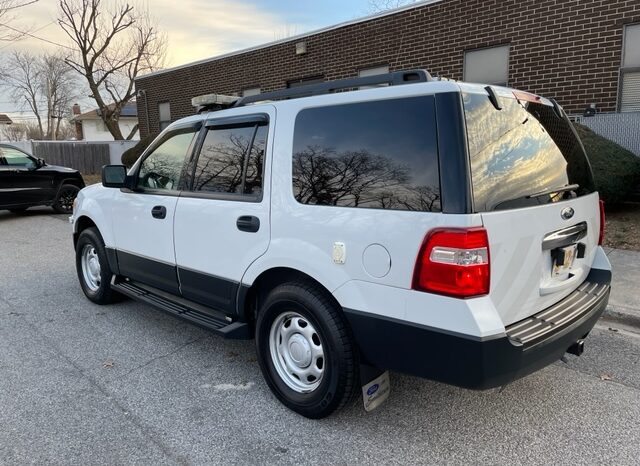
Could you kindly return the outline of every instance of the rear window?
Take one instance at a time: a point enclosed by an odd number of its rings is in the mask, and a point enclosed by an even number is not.
[[[475,211],[488,211],[539,205],[594,192],[591,170],[585,153],[569,122],[559,117],[551,106],[505,98],[500,99],[502,110],[496,110],[486,94],[463,93],[463,99],[466,118]],[[570,190],[561,192],[552,191],[570,185],[579,185]]]
[[[436,212],[441,211],[434,100],[432,96],[339,105],[301,110],[296,119],[293,146],[293,192],[297,201],[304,204]]]

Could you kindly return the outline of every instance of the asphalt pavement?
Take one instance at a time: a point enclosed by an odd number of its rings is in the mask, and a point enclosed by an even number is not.
[[[22,216],[0,211],[0,464],[362,464],[592,464],[597,463],[638,464],[640,456],[640,333],[639,329],[603,319],[588,338],[584,355],[579,358],[573,356],[498,390],[475,392],[398,374],[391,374],[391,398],[375,411],[365,414],[361,400],[334,416],[318,421],[307,420],[286,409],[271,395],[260,374],[252,342],[225,340],[139,303],[129,301],[102,307],[85,300],[77,281],[68,220],[44,208],[31,210]]]

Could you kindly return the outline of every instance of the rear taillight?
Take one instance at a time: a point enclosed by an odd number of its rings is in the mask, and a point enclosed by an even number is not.
[[[490,283],[490,270],[489,247],[486,229],[480,227],[464,229],[453,228],[449,229],[436,229],[429,232],[424,241],[417,259],[414,273],[412,289],[463,298],[488,294]]]
[[[604,240],[605,232],[605,210],[604,206],[605,206],[603,199],[599,201],[600,219],[600,228],[598,242],[599,245],[602,245]]]

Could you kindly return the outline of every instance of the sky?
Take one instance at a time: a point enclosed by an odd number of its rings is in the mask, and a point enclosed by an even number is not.
[[[252,0],[142,0],[157,21],[159,28],[168,34],[168,52],[166,66],[171,67],[264,43],[365,16],[370,13],[369,0]],[[19,16],[9,25],[20,30],[29,29],[36,36],[61,44],[69,45],[69,40],[56,23],[58,0],[40,0],[19,10]],[[0,44],[0,58],[13,50],[26,50],[37,53],[57,47],[44,41],[32,38],[27,38],[9,46]],[[12,102],[6,92],[0,89],[0,113],[6,113],[18,118],[20,106]],[[115,0],[102,0],[108,3]]]

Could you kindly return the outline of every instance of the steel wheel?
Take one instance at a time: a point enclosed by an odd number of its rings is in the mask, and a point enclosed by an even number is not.
[[[319,386],[325,371],[326,362],[321,339],[319,334],[308,319],[295,312],[284,312],[274,320],[270,330],[269,343],[270,352],[273,364],[282,381],[290,388],[299,393],[310,393]]]
[[[83,248],[81,255],[81,261],[82,275],[86,286],[90,291],[95,292],[100,288],[101,280],[101,269],[98,255],[94,245],[86,244]]]

